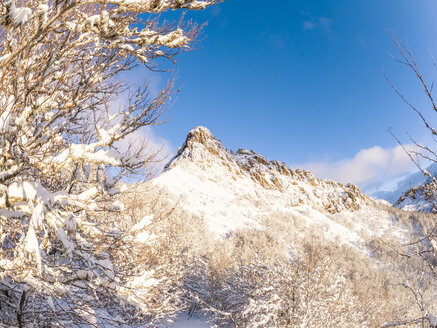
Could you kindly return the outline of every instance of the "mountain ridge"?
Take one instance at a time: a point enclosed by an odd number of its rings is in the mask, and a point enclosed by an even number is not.
[[[351,184],[345,185],[330,180],[318,179],[311,172],[299,169],[293,170],[284,163],[273,160],[269,160],[253,151],[244,149],[233,152],[225,148],[220,141],[206,127],[196,127],[188,133],[186,140],[168,164],[162,174],[149,182],[146,188],[155,190],[170,203],[183,209],[186,214],[202,217],[210,229],[219,236],[224,236],[231,232],[241,228],[261,228],[265,219],[275,215],[295,216],[299,222],[301,234],[312,227],[319,227],[328,238],[339,238],[344,242],[354,245],[362,244],[358,247],[364,250],[365,238],[362,233],[381,236],[390,232],[389,227],[394,224],[392,214],[379,209],[382,203],[372,199],[360,191],[358,187]],[[402,227],[396,234],[404,234]]]
[[[280,162],[276,160],[269,160],[254,151],[241,148],[234,152],[224,147],[219,139],[213,136],[212,134],[206,127],[198,126],[193,129],[189,132],[183,145],[178,149],[177,153],[169,162],[165,167],[165,172],[179,165],[185,161],[193,162],[200,166],[204,166],[205,162],[212,161],[212,158],[219,159],[223,165],[237,176],[233,178],[247,174],[256,183],[266,189],[277,190],[283,192],[291,186],[287,178],[308,183],[314,187],[321,184],[322,187],[332,186],[340,191],[345,193],[343,207],[337,209],[331,207],[330,212],[338,212],[344,207],[354,210],[357,204],[357,199],[367,202],[371,202],[370,198],[360,191],[358,187],[352,184],[345,185],[328,179],[320,179],[316,177],[309,171],[300,169],[294,170],[287,166],[284,162]],[[208,159],[204,151],[204,148],[211,155]],[[351,201],[355,202],[353,206]]]

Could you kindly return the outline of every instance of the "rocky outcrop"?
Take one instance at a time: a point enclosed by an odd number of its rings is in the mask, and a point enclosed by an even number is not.
[[[274,160],[269,160],[252,150],[240,149],[234,153],[223,146],[219,139],[215,138],[206,127],[196,127],[188,133],[186,140],[175,156],[166,167],[166,171],[177,167],[186,168],[195,166],[209,175],[209,179],[223,183],[227,178],[234,181],[250,178],[255,185],[271,193],[278,193],[278,199],[287,199],[288,206],[298,206],[304,204],[308,204],[319,207],[332,214],[338,213],[344,210],[356,211],[363,205],[373,202],[355,186],[350,184],[344,186],[340,183],[316,178],[311,172],[299,169],[293,170],[284,163]]]
[[[425,184],[418,187],[412,188],[401,196],[398,200],[394,205],[396,207],[405,210],[414,211],[418,211],[437,214],[437,184],[434,182],[430,182]]]

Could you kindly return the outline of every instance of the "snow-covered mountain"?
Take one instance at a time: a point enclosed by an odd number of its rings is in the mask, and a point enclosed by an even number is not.
[[[407,176],[397,182],[392,190],[388,191],[379,191],[367,193],[372,197],[376,199],[382,199],[387,201],[392,204],[397,208],[408,211],[416,211],[432,213],[437,213],[437,200],[436,185],[431,178],[426,176],[421,171],[414,173]],[[434,163],[426,169],[432,176],[437,177],[437,163]]]
[[[297,217],[299,222],[295,227],[303,237],[309,229],[314,229],[330,240],[338,238],[345,243],[353,245],[363,250],[369,236],[383,236],[388,233],[396,235],[401,239],[406,232],[403,226],[396,227],[397,221],[386,209],[383,201],[375,201],[361,192],[356,186],[350,184],[346,185],[332,181],[319,179],[307,170],[292,170],[283,163],[267,159],[251,150],[240,149],[235,153],[227,149],[204,127],[198,127],[189,132],[185,142],[176,155],[167,165],[163,173],[148,183],[147,188],[156,190],[170,203],[183,209],[185,213],[202,217],[212,231],[219,235],[224,235],[239,228],[250,227],[262,227],[263,220],[274,215],[284,215]]]
[[[396,202],[394,206],[403,210],[410,211],[417,211],[431,213],[437,213],[437,187],[435,182],[428,182],[417,187],[412,188],[402,195]]]
[[[410,190],[424,185],[432,181],[428,177],[424,176],[422,172],[415,172],[415,173],[408,175],[397,181],[392,189],[388,191],[379,191],[369,192],[368,194],[372,197],[376,199],[383,199],[391,203],[391,204],[395,204],[403,194],[407,193]],[[434,163],[427,168],[427,171],[433,176],[437,177],[437,163]]]
[[[392,251],[410,251],[404,247],[410,240],[425,240],[434,225],[434,217],[430,214],[405,212],[382,200],[375,200],[364,194],[356,187],[318,178],[308,171],[291,169],[281,162],[267,159],[251,150],[241,149],[235,152],[227,149],[204,127],[197,127],[188,133],[186,140],[160,176],[138,186],[136,194],[151,200],[149,208],[163,220],[163,232],[168,238],[167,246],[176,254],[185,254],[184,267],[186,271],[185,286],[189,293],[194,293],[189,313],[198,311],[200,318],[193,319],[208,328],[207,320],[219,327],[228,327],[230,322],[246,322],[240,327],[252,327],[267,319],[271,324],[257,327],[295,327],[291,325],[276,323],[282,318],[283,308],[288,308],[291,301],[282,289],[290,285],[299,270],[295,271],[297,263],[313,263],[307,252],[312,249],[323,253],[321,259],[332,259],[338,266],[329,269],[322,263],[320,272],[332,274],[332,281],[323,280],[320,290],[314,293],[322,303],[314,303],[314,309],[295,320],[312,320],[332,311],[323,312],[323,305],[329,303],[327,290],[337,281],[348,282],[351,294],[361,294],[367,301],[349,299],[344,301],[348,310],[354,304],[358,304],[351,315],[335,315],[336,319],[345,317],[330,327],[345,327],[352,316],[357,320],[352,326],[382,326],[388,322],[402,322],[406,318],[418,316],[414,304],[415,300],[405,287],[410,285],[419,290],[416,278],[424,273],[415,262]],[[372,305],[369,311],[374,314],[380,310],[388,312],[374,322],[364,324],[366,315],[357,314],[363,303]],[[276,271],[281,282],[266,282],[254,287],[250,284],[274,276]],[[174,327],[190,326],[190,320],[185,321],[185,312],[178,317]],[[248,273],[263,276],[261,280],[246,280]],[[429,312],[435,313],[435,302],[431,296]],[[391,286],[386,292],[390,301],[381,296],[384,286]],[[283,305],[269,303],[272,299],[284,301]],[[248,283],[254,290],[246,295]],[[416,247],[430,247],[428,241]],[[320,281],[320,277],[311,277],[312,281]],[[289,264],[293,268],[291,272],[286,271]],[[290,262],[290,256],[300,261]],[[309,267],[302,264],[306,273]],[[322,326],[320,323],[306,326]]]

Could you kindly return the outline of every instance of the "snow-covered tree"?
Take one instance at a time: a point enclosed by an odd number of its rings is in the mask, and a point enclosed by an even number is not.
[[[434,139],[437,135],[437,131],[434,125],[433,118],[437,113],[437,102],[434,95],[434,81],[422,73],[413,53],[400,39],[393,35],[392,39],[397,51],[398,56],[393,56],[394,60],[407,67],[413,74],[416,78],[419,86],[424,92],[425,96],[425,105],[418,106],[405,95],[386,77],[386,79],[396,93],[417,116],[423,125],[424,132],[429,133]],[[405,148],[403,144],[392,132],[392,134],[408,155],[417,168],[435,184],[437,184],[437,179],[429,172],[425,168],[421,162],[430,163],[437,163],[437,153],[434,147],[418,141],[415,137],[408,134],[409,141],[416,146],[411,149]]]
[[[170,10],[203,10],[218,0],[7,0],[0,3],[0,314],[0,323],[22,327],[56,322],[63,326],[98,326],[104,323],[116,325],[129,324],[146,319],[152,322],[178,309],[177,294],[173,289],[179,278],[167,273],[168,267],[153,251],[151,238],[145,238],[147,225],[152,218],[136,218],[123,214],[123,203],[114,200],[120,192],[121,179],[127,175],[143,172],[153,158],[144,142],[120,142],[141,128],[158,124],[172,94],[173,80],[158,95],[151,95],[147,84],[136,88],[119,80],[119,74],[131,70],[140,64],[151,70],[159,69],[164,61],[174,62],[176,54],[189,50],[201,28],[193,23],[159,21],[160,15]],[[114,100],[129,95],[125,106],[114,110]]]
[[[397,253],[420,264],[416,266],[419,273],[413,280],[417,280],[415,285],[407,281],[402,284],[412,294],[422,315],[416,318],[400,321],[398,325],[405,325],[409,323],[415,323],[423,325],[427,324],[431,327],[437,327],[437,320],[428,303],[435,304],[436,293],[435,282],[437,278],[437,222],[433,219],[427,231],[423,231],[421,238],[414,237],[408,242],[397,248]],[[423,126],[423,131],[436,140],[437,133],[434,118],[437,113],[437,103],[434,92],[434,83],[432,76],[422,72],[412,50],[401,40],[392,34],[392,39],[397,52],[393,59],[406,67],[412,72],[420,89],[424,92],[426,103],[419,105],[412,101],[387,78],[387,80],[395,92],[409,108],[416,114]],[[409,197],[413,198],[418,197],[423,198],[423,202],[429,203],[429,212],[435,213],[435,200],[437,193],[437,178],[426,169],[422,164],[437,163],[437,152],[434,145],[420,142],[413,136],[407,133],[409,141],[415,147],[411,148],[406,147],[402,141],[392,133],[393,136],[419,170],[428,178],[424,185],[409,190],[399,199],[395,206],[402,202]],[[431,302],[426,302],[424,295],[431,293]],[[423,281],[432,281],[428,284],[424,284]],[[433,57],[434,67],[437,68]]]

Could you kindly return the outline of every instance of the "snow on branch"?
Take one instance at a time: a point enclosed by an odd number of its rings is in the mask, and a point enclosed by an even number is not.
[[[219,1],[212,0],[198,1],[181,0],[167,1],[130,0],[60,1],[33,0],[29,1],[9,0],[0,3],[0,274],[0,325],[25,327],[56,323],[61,326],[133,325],[142,321],[156,322],[160,319],[174,314],[181,306],[176,300],[178,293],[168,293],[178,282],[181,276],[168,274],[168,265],[157,260],[157,256],[146,241],[152,235],[143,229],[131,229],[127,223],[136,220],[127,213],[121,197],[123,193],[122,181],[136,175],[147,176],[150,162],[154,160],[146,142],[141,140],[127,146],[121,142],[140,129],[162,123],[162,116],[169,106],[174,84],[173,78],[157,95],[152,95],[148,84],[136,88],[119,80],[120,74],[131,71],[139,65],[158,71],[164,60],[173,65],[177,55],[190,49],[202,28],[193,23],[160,21],[156,14],[171,10],[201,10]],[[110,105],[121,98],[127,98],[127,105],[114,112]]]

